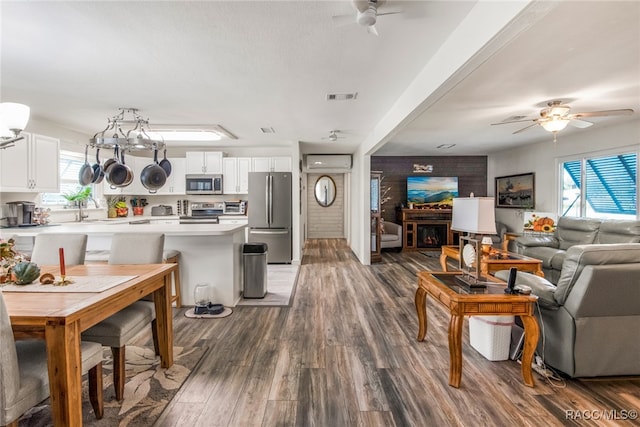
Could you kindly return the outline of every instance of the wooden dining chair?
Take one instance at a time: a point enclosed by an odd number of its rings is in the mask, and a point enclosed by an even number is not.
[[[124,397],[125,369],[125,345],[150,324],[155,332],[155,308],[151,294],[125,308],[83,332],[82,339],[98,342],[103,345],[110,347],[113,355],[113,378],[116,400],[121,401]],[[117,233],[113,235],[110,251],[109,264],[159,264],[163,262],[164,233]],[[157,338],[154,331],[154,349],[158,355]]]
[[[37,339],[15,341],[4,299],[0,290],[0,425],[5,426],[17,427],[19,417],[28,410],[42,401],[49,397],[49,382],[46,347],[45,341]],[[98,343],[81,341],[82,373],[89,373],[89,397],[97,419],[101,419],[103,415],[102,346]]]
[[[65,265],[80,265],[84,264],[87,244],[87,234],[73,233],[41,233],[35,236],[34,246],[31,257],[31,262],[41,265],[59,265],[59,248],[64,248]]]

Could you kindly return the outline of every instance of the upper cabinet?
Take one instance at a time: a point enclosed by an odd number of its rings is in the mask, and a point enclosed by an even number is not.
[[[15,143],[15,146],[0,151],[0,191],[11,192],[50,192],[55,193],[59,192],[59,140],[54,138],[36,134],[23,133],[24,139]]]
[[[292,172],[292,164],[291,157],[253,157],[252,159],[251,172]]]
[[[248,194],[248,175],[251,163],[251,158],[242,158],[228,157],[223,159],[223,194]]]
[[[222,166],[223,152],[186,152],[186,174],[222,174]]]

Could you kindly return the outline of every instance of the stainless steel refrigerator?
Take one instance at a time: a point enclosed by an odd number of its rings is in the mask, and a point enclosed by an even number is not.
[[[291,226],[292,211],[291,207],[292,177],[290,172],[250,172],[248,196],[249,242],[262,242],[267,243],[267,263],[290,263],[292,259],[292,231]]]

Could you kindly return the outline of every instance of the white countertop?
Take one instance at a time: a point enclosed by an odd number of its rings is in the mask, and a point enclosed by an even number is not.
[[[34,236],[41,233],[85,233],[95,235],[104,234],[123,233],[127,232],[134,233],[156,233],[161,232],[168,236],[219,236],[230,235],[247,227],[247,224],[133,224],[129,224],[129,221],[136,219],[127,219],[124,223],[115,222],[115,220],[108,223],[100,222],[86,222],[64,223],[57,226],[29,227],[11,228],[0,229],[0,236],[4,238],[9,238],[14,235],[25,236]],[[153,217],[156,218],[167,218],[165,217]]]

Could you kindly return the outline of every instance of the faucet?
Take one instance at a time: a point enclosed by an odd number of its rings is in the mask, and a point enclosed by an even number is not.
[[[79,210],[77,218],[78,218],[78,222],[83,222],[83,220],[89,217],[89,214],[83,212],[83,201],[78,201],[78,206]]]

